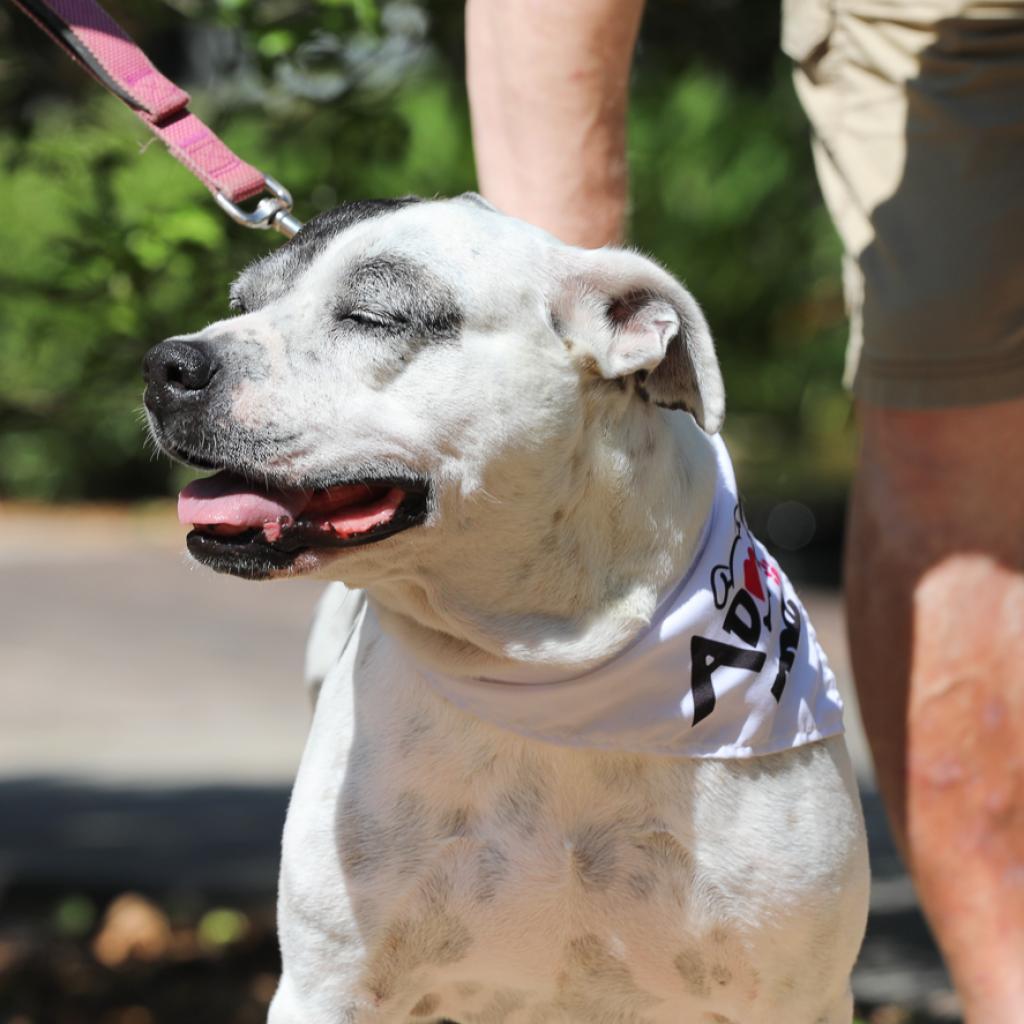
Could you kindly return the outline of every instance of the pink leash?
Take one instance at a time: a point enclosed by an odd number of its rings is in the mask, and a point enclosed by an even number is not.
[[[70,56],[82,65],[105,87],[130,107],[180,162],[210,190],[219,206],[235,221],[250,228],[272,228],[291,238],[303,225],[291,214],[292,196],[281,184],[240,159],[204,122],[188,111],[189,95],[161,74],[135,43],[98,3],[88,0],[13,0],[14,4],[35,21]],[[249,212],[236,204],[265,192],[270,192]]]

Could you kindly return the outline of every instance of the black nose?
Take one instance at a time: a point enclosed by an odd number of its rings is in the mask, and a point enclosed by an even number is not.
[[[147,407],[154,412],[168,409],[181,402],[201,399],[219,367],[208,346],[202,343],[171,339],[152,347],[143,359],[143,375],[146,382],[144,401]]]

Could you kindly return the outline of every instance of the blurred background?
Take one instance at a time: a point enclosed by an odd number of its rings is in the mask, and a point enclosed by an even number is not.
[[[0,831],[0,1024],[243,1024],[262,1021],[277,973],[273,904],[279,832],[309,717],[300,677],[302,646],[319,586],[301,582],[256,586],[188,567],[172,499],[187,474],[152,451],[143,429],[139,364],[150,344],[225,316],[227,288],[236,271],[280,239],[234,227],[140,124],[9,6],[0,7],[0,163],[3,169],[4,243],[0,248]],[[650,0],[636,64],[630,134],[633,193],[632,241],[682,277],[704,306],[719,345],[729,398],[727,433],[754,527],[798,582],[847,693],[850,689],[838,579],[845,495],[855,446],[848,400],[839,385],[845,336],[837,243],[814,182],[806,129],[778,45],[778,4],[727,0]],[[365,0],[111,0],[106,5],[165,73],[191,91],[194,109],[241,155],[291,188],[300,219],[354,197],[456,193],[475,186],[463,76],[462,3]],[[853,706],[850,735],[869,819],[875,880],[869,936],[855,979],[861,1020],[879,1024],[958,1020],[955,1000],[887,832]]]

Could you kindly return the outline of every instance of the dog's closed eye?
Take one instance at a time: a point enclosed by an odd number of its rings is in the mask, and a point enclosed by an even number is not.
[[[406,317],[393,312],[360,308],[348,310],[339,310],[336,314],[337,321],[342,324],[351,324],[365,328],[377,328],[394,329],[402,327],[408,322]]]

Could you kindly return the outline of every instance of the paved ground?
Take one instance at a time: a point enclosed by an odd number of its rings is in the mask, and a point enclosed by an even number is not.
[[[278,833],[308,722],[308,707],[299,676],[304,635],[321,586],[300,581],[254,585],[189,567],[169,508],[137,514],[112,511],[73,515],[0,508],[0,819],[6,826],[0,834],[0,885],[65,883],[212,888],[266,896],[275,884]],[[817,630],[851,702],[848,736],[863,787],[875,876],[869,936],[854,983],[860,998],[955,1013],[946,978],[917,909],[912,889],[893,850],[872,784],[870,763],[850,690],[840,602],[831,591],[802,591]]]

